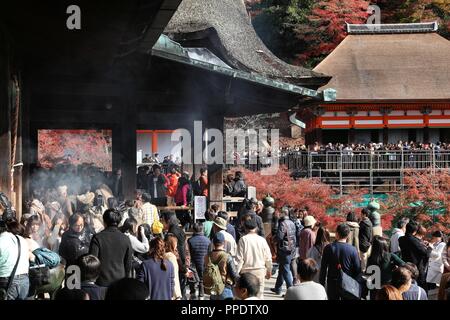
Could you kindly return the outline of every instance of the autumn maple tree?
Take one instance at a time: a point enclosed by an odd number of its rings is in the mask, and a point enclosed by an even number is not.
[[[261,199],[270,194],[275,200],[275,206],[278,210],[285,205],[289,205],[298,208],[308,208],[310,214],[311,214],[324,225],[333,231],[338,223],[345,221],[345,215],[350,211],[357,211],[354,203],[362,201],[363,190],[355,190],[355,192],[339,197],[334,190],[330,186],[319,181],[319,179],[299,179],[295,180],[291,178],[289,170],[284,167],[280,167],[276,175],[262,175],[260,171],[255,172],[242,168],[234,168],[227,172],[232,174],[238,170],[243,172],[247,185],[255,187],[257,192],[257,198]]]

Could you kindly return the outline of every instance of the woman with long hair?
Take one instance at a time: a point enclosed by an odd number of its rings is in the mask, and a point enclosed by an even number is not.
[[[392,272],[395,266],[404,266],[405,262],[399,257],[395,253],[390,253],[388,241],[389,240],[385,238],[377,235],[373,237],[372,245],[372,249],[367,265],[369,267],[373,265],[379,267],[381,272],[381,285],[385,285],[390,283],[392,278]],[[377,292],[371,292],[372,297]]]
[[[150,243],[150,247],[149,256],[151,257],[143,262],[137,274],[137,279],[145,284],[149,290],[151,300],[172,300],[174,295],[175,279],[174,266],[165,257],[165,243],[161,238],[155,237]]]
[[[316,239],[314,246],[309,250],[307,254],[307,258],[312,258],[316,263],[318,271],[315,276],[313,280],[314,281],[318,283],[319,283],[319,279],[321,263],[323,251],[326,245],[330,244],[330,237],[329,232],[324,228],[325,227],[319,226],[317,230]]]
[[[136,219],[132,217],[128,217],[124,222],[124,223],[120,229],[130,240],[132,248],[135,253],[139,253],[143,254],[149,251],[149,241],[145,234],[145,229],[140,226],[138,228],[138,223]],[[140,238],[137,237],[140,233]]]
[[[166,236],[165,243],[165,251],[166,249],[165,258],[170,262],[171,262],[174,268],[174,274],[178,276],[179,268],[179,261],[178,263],[179,258],[178,254],[177,245],[178,240],[177,239],[174,235],[168,235]],[[181,290],[180,286],[179,277],[175,276],[174,296],[173,297],[174,300],[178,300],[182,298]]]

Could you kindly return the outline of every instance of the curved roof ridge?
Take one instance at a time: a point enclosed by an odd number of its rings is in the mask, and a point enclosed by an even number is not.
[[[261,74],[266,77],[296,84],[324,85],[330,80],[329,76],[298,66],[291,65],[276,57],[264,44],[257,34],[252,25],[243,0],[183,0],[164,32],[175,41],[194,40],[209,38],[215,47],[225,59],[227,63],[238,69]]]

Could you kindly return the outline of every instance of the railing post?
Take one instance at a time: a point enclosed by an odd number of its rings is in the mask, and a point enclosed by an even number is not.
[[[343,194],[343,162],[342,151],[340,151],[339,171],[339,177],[340,193],[341,197]]]
[[[405,189],[404,188],[404,156],[403,149],[401,149],[401,161],[400,176],[400,180],[401,190]]]
[[[313,165],[311,152],[309,150],[307,155],[308,159],[308,177],[311,178],[312,176],[312,171]]]
[[[373,185],[373,156],[371,152],[369,152],[369,159],[370,165],[369,169],[370,175],[369,180],[370,178],[370,194],[373,195],[374,186]]]

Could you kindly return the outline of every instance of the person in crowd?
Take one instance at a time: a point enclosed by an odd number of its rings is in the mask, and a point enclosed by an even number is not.
[[[322,285],[318,283],[313,281],[313,280],[320,270],[317,267],[317,263],[311,258],[303,259],[298,261],[298,273],[300,284],[296,286],[290,287],[287,291],[285,296],[285,300],[327,300],[327,294],[325,289]]]
[[[104,300],[106,292],[106,288],[98,286],[95,282],[96,282],[100,274],[100,268],[101,264],[99,259],[95,256],[87,254],[78,258],[77,264],[80,269],[81,285],[81,290],[88,294],[90,300]]]
[[[217,215],[217,214],[212,212],[212,209],[208,209],[205,214],[205,222],[203,223],[204,235],[205,236],[210,239],[211,239],[211,234],[214,222],[214,220]]]
[[[165,241],[165,253],[164,258],[168,260],[173,265],[174,269],[174,281],[173,300],[180,300],[182,297],[179,278],[178,276],[179,272],[178,259],[177,242],[178,242],[177,238],[173,235],[167,234]]]
[[[253,219],[248,219],[244,221],[244,226],[248,233],[240,239],[238,244],[236,258],[237,272],[240,274],[248,272],[256,276],[260,283],[260,287],[258,295],[259,299],[263,299],[264,295],[265,278],[270,279],[272,272],[272,255],[268,244],[264,237],[260,237],[257,233],[257,222]]]
[[[381,273],[380,276],[380,281],[381,285],[390,284],[392,277],[392,271],[395,266],[404,266],[405,262],[399,257],[395,253],[390,253],[389,248],[388,239],[376,235],[373,239],[371,254],[368,259],[367,266],[375,266],[379,267]],[[377,291],[371,291],[372,297],[374,297]]]
[[[261,216],[257,215],[255,212],[257,204],[257,200],[253,198],[251,199],[244,199],[242,203],[241,207],[238,212],[237,219],[238,223],[236,227],[237,234],[236,240],[238,241],[246,232],[244,225],[243,227],[243,221],[249,216],[256,220],[258,233],[261,237],[265,237],[265,233],[264,226]]]
[[[152,168],[153,170],[152,174],[149,175],[148,180],[148,192],[150,195],[152,200],[152,204],[159,206],[163,206],[167,205],[167,196],[166,198],[167,190],[167,178],[162,174],[160,165],[155,164]]]
[[[47,243],[46,240],[48,236],[48,232],[46,232],[46,228],[42,222],[42,221],[39,215],[33,215],[28,218],[28,219],[25,226],[25,237],[30,239],[36,242],[37,243],[39,248],[47,247]]]
[[[419,286],[417,281],[420,275],[417,266],[410,262],[409,262],[404,265],[405,269],[406,268],[410,271],[411,275],[411,286],[406,292],[402,293],[404,300],[428,300],[428,297],[426,292],[424,288],[420,286]]]
[[[446,246],[443,251],[442,257],[442,261],[444,265],[444,274],[446,273],[450,273],[450,236],[449,238],[446,245]]]
[[[218,211],[217,214],[217,216],[223,218],[226,222],[227,220],[226,231],[231,235],[232,235],[235,240],[236,240],[236,231],[234,226],[230,223],[229,222],[229,217],[227,212],[223,211]]]
[[[443,253],[446,248],[446,243],[442,231],[436,231],[432,233],[432,238],[430,242],[432,249],[429,260],[427,273],[426,278],[427,285],[428,289],[435,289],[440,283],[444,270]]]
[[[292,259],[296,248],[296,228],[294,222],[289,219],[289,210],[282,210],[275,239],[277,246],[277,261],[279,265],[278,275],[275,286],[271,291],[280,296],[283,282],[286,282],[286,289],[289,289],[293,284],[293,276],[290,268]]]
[[[211,242],[203,233],[203,224],[195,223],[193,227],[193,235],[188,241],[188,245],[190,253],[192,266],[196,271],[198,275],[199,279],[198,288],[198,297],[200,298],[204,297],[203,275],[204,269],[204,261],[205,257],[208,253],[208,249],[211,243]],[[196,291],[191,288],[191,292]]]
[[[380,290],[378,290],[376,295],[375,300],[403,300],[403,298],[399,290],[393,286],[391,285],[383,285]]]
[[[358,220],[355,213],[353,212],[349,212],[346,218],[346,222],[350,229],[350,232],[346,242],[352,245],[357,249],[358,253],[360,252],[359,243],[359,231],[360,233]]]
[[[150,244],[150,258],[142,262],[141,268],[137,274],[137,279],[145,284],[149,291],[150,300],[171,300],[175,296],[174,292],[175,288],[175,279],[174,266],[170,261],[165,258],[165,246],[164,242],[161,238],[155,237]]]
[[[200,176],[198,180],[199,184],[200,194],[198,195],[208,197],[208,186],[209,188],[208,179],[208,172],[206,168],[201,168],[200,171]]]
[[[47,239],[47,244],[49,249],[54,252],[58,253],[63,234],[66,230],[67,223],[61,218],[57,218],[54,222],[52,227],[51,232]]]
[[[246,197],[247,193],[247,187],[244,180],[243,173],[240,171],[236,171],[235,174],[233,186],[233,190],[232,195],[235,197]]]
[[[130,278],[123,278],[111,284],[107,291],[105,298],[106,301],[125,301],[130,300],[136,301],[150,300],[149,290],[146,285],[142,282],[136,279]]]
[[[192,204],[193,198],[192,187],[189,178],[189,174],[185,171],[179,179],[177,183],[177,189],[175,192],[175,204],[178,206],[186,207]],[[189,210],[181,210],[177,212],[177,216],[186,231],[189,229],[191,222],[191,216]]]
[[[404,237],[399,238],[399,244],[401,249],[401,253],[402,259],[406,262],[410,262],[417,266],[419,270],[419,277],[417,280],[418,284],[423,288],[426,288],[426,267],[428,263],[431,252],[433,248],[429,244],[424,242],[417,237],[419,226],[416,222],[410,221],[406,227],[406,232]]]
[[[369,255],[370,255],[371,245],[373,237],[373,227],[372,223],[369,218],[370,211],[366,208],[361,209],[361,220],[359,224],[359,251],[361,262],[361,267],[363,272],[366,270],[367,262]]]
[[[89,210],[89,221],[85,221],[90,227],[90,229],[96,233],[100,232],[104,229],[103,214],[108,208],[105,200],[104,196],[101,191],[97,190],[93,201],[93,205]]]
[[[289,216],[292,221],[293,221],[296,228],[296,247],[295,252],[291,261],[291,270],[293,277],[294,280],[293,284],[295,285],[299,284],[298,276],[297,271],[298,267],[297,266],[297,262],[299,258],[300,254],[299,253],[299,241],[300,234],[304,227],[303,226],[302,221],[303,219],[303,215],[300,219],[300,210],[289,207],[288,212],[289,210]],[[317,235],[317,230],[320,226],[319,227],[317,223],[314,231]]]
[[[174,211],[163,211],[161,214],[162,219],[163,229],[166,233],[174,235],[177,239],[177,250],[179,257],[179,272],[178,276],[179,278],[181,291],[183,299],[187,298],[186,297],[186,292],[187,278],[189,262],[187,258],[186,245],[186,236],[184,230],[179,226],[179,222]]]
[[[225,247],[224,246],[226,241],[223,233],[219,232],[215,234],[215,235],[212,241],[214,249],[204,257],[204,264],[205,268],[208,268],[208,264],[211,263],[217,266],[220,272],[221,276],[221,280],[225,286],[224,287],[223,292],[215,294],[211,293],[210,300],[226,300],[233,299],[233,286],[238,276],[235,267],[233,259],[231,255],[225,251]],[[212,285],[207,283],[206,285]]]
[[[313,279],[313,281],[319,283],[319,278],[321,266],[321,263],[324,249],[330,242],[330,237],[329,233],[324,227],[320,226],[317,231],[317,234],[315,243],[313,247],[309,250],[307,254],[307,258],[310,258],[316,261],[316,267],[318,271],[315,275]]]
[[[90,300],[89,298],[89,294],[84,291],[80,289],[70,289],[67,287],[65,287],[60,289],[55,293],[54,300],[57,301],[79,301]]]
[[[5,290],[6,297],[1,297],[7,300],[25,300],[28,295],[30,285],[28,271],[29,273],[29,251],[28,244],[22,236],[11,233],[5,220],[0,219],[0,289]],[[9,289],[8,285],[11,276],[13,277]]]
[[[299,259],[306,259],[308,251],[312,248],[314,244],[316,239],[316,235],[314,231],[313,230],[314,227],[317,222],[313,216],[305,216],[303,222],[304,228],[301,230],[300,235],[298,240],[299,244]]]
[[[406,298],[410,298],[407,294],[405,298],[405,292],[406,294],[410,289],[412,285],[412,274],[410,270],[405,265],[404,267],[400,267],[396,269],[393,270],[392,275],[391,285],[398,289],[402,295],[403,299],[408,300]],[[417,294],[416,295],[416,299],[411,299],[414,300],[420,300],[418,294],[421,290],[416,290]]]
[[[397,221],[396,225],[396,229],[395,227],[393,231],[390,240],[390,251],[393,253],[400,253],[401,250],[399,244],[399,239],[404,236],[406,231],[406,227],[409,222],[409,218],[403,217],[402,217]]]
[[[123,200],[123,196],[122,179],[122,170],[120,169],[115,169],[112,176],[110,180],[109,186],[112,191],[115,198],[119,200]]]
[[[137,220],[131,217],[131,218],[126,219],[123,225],[120,229],[130,240],[132,249],[136,253],[143,254],[149,252],[149,241],[145,234],[145,230],[140,225],[138,228],[138,224]],[[140,234],[140,241],[137,237],[138,234]]]
[[[59,185],[57,189],[58,193],[58,201],[61,207],[61,209],[63,213],[66,217],[67,219],[74,213],[73,210],[72,204],[68,195],[68,189],[66,185],[61,185],[60,187]]]
[[[258,295],[260,287],[259,279],[254,275],[250,273],[242,273],[238,278],[235,285],[234,290],[234,296],[240,300],[259,300]]]
[[[103,220],[106,227],[103,231],[93,236],[90,246],[89,253],[97,257],[101,263],[101,267],[100,274],[97,280],[97,284],[101,286],[107,287],[118,280],[131,275],[133,249],[129,238],[117,229],[121,219],[120,213],[116,210],[112,209],[107,209],[103,215]]]
[[[234,186],[234,178],[232,174],[227,174],[226,178],[224,179],[223,186],[223,195],[226,196],[233,196]]]
[[[80,214],[75,214],[69,217],[69,229],[62,234],[61,241],[59,248],[59,255],[65,259],[67,266],[76,264],[78,258],[83,255],[88,253],[90,244],[92,238],[92,234],[88,232],[85,226],[84,219]]]
[[[167,188],[167,197],[169,197],[174,200],[178,187],[178,181],[181,176],[181,175],[178,171],[178,169],[175,165],[170,168],[170,172],[167,176],[168,183]]]
[[[230,254],[233,258],[236,256],[237,245],[235,240],[232,235],[227,232],[227,221],[221,217],[217,216],[215,220],[214,219],[213,230],[214,237],[217,233],[221,233],[224,235],[225,239],[225,248],[226,252]],[[212,250],[212,247],[210,247],[210,250]]]
[[[154,204],[151,203],[152,199],[151,195],[149,193],[143,192],[141,198],[143,203],[140,211],[141,213],[141,223],[143,224],[147,224],[151,226],[152,226],[155,221],[159,221],[159,216],[157,208]]]
[[[361,268],[359,254],[354,246],[347,243],[347,239],[350,232],[350,227],[344,223],[339,225],[336,230],[336,241],[326,246],[324,249],[321,265],[320,274],[320,284],[327,287],[327,295],[330,300],[338,300],[342,298],[338,289],[338,285],[339,271],[338,266],[340,266],[343,272],[355,279],[361,274]]]

